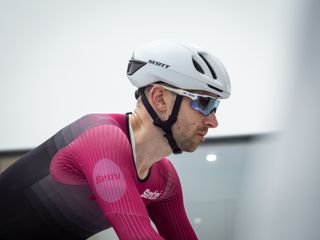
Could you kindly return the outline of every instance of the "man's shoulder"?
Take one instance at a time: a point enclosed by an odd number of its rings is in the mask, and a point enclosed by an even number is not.
[[[76,121],[78,122],[87,123],[106,123],[117,124],[118,121],[126,117],[125,116],[124,114],[117,114],[99,113],[90,113],[84,115]]]
[[[157,162],[158,168],[164,170],[166,172],[177,175],[177,174],[176,170],[174,166],[168,157],[165,157],[161,159],[161,160]]]
[[[90,113],[92,114],[87,114],[72,123],[61,131],[64,139],[66,137],[66,133],[71,133],[71,139],[70,143],[75,141],[76,142],[87,142],[88,145],[95,144],[102,144],[111,143],[114,145],[118,144],[123,145],[129,145],[125,142],[129,142],[127,133],[125,125],[121,121],[125,121],[126,115],[117,114],[116,118],[114,114],[108,114]]]
[[[121,116],[119,113],[118,118],[114,118],[112,115],[108,114],[91,113],[89,114],[84,115],[71,123],[62,129],[53,136],[55,142],[60,142],[59,138],[63,144],[63,145],[68,144],[83,134],[88,131],[96,128],[102,125],[109,125],[119,129],[119,131],[125,132],[125,128],[121,122]],[[125,118],[125,115],[122,115],[122,118]]]
[[[122,129],[124,128],[123,123],[125,120],[125,115],[123,114],[117,114],[97,113],[90,113],[85,115],[84,115],[75,121],[70,124],[71,127],[84,130],[103,124],[108,124],[116,126]]]

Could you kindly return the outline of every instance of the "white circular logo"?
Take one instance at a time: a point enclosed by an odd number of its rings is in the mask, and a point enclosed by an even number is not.
[[[126,183],[124,175],[118,165],[111,160],[106,159],[102,159],[97,162],[94,168],[93,174],[93,178],[94,184],[98,193],[101,198],[107,202],[114,202],[118,200],[122,197],[125,192],[126,188]]]

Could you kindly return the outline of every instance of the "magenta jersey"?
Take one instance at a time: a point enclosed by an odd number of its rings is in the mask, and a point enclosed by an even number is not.
[[[113,227],[120,239],[191,239],[198,239],[187,217],[184,206],[180,181],[172,163],[166,158],[160,160],[152,166],[147,177],[142,180],[138,178],[133,155],[130,139],[128,115],[118,114],[93,114],[85,116],[63,129],[38,148],[26,155],[20,162],[26,162],[29,158],[29,164],[39,163],[41,157],[47,159],[45,164],[32,166],[34,173],[25,164],[17,162],[0,176],[0,188],[6,180],[5,175],[10,179],[10,171],[23,172],[25,166],[26,174],[30,171],[30,177],[26,176],[19,190],[23,192],[12,196],[19,196],[25,206],[16,208],[27,213],[25,215],[17,210],[8,211],[8,217],[11,211],[14,216],[0,222],[0,228],[14,224],[22,224],[22,217],[33,219],[35,229],[39,221],[49,236],[69,237],[67,239],[85,239],[102,230]],[[157,231],[151,226],[150,217],[156,226]],[[14,208],[12,203],[7,203],[8,207]],[[10,200],[11,192],[8,190],[7,194]]]

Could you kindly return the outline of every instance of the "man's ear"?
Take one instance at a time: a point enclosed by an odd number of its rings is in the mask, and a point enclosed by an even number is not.
[[[154,87],[153,85],[149,92],[149,100],[152,105],[156,111],[163,112],[167,111],[168,107],[168,97],[166,93],[165,89],[160,86],[155,85]]]

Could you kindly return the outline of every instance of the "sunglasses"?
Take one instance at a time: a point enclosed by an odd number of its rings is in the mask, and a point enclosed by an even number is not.
[[[191,107],[195,110],[200,112],[206,116],[207,116],[213,112],[217,113],[216,112],[220,102],[218,99],[208,95],[204,95],[190,92],[186,91],[187,90],[172,88],[167,86],[161,85],[163,88],[167,90],[175,93],[182,96],[185,96],[191,99]]]

